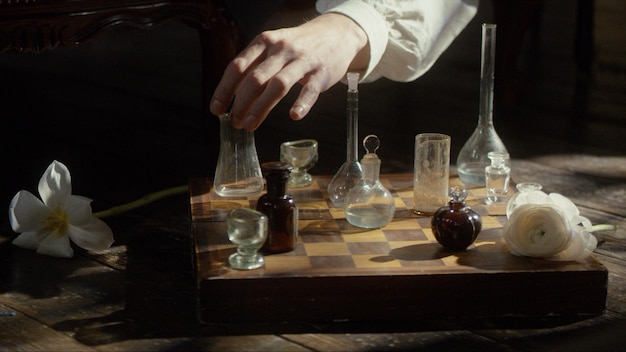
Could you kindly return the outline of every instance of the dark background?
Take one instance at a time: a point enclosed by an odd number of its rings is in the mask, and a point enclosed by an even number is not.
[[[117,29],[99,36],[93,41],[76,48],[61,48],[39,54],[1,53],[0,60],[2,120],[0,143],[3,159],[0,183],[0,208],[18,191],[25,188],[36,194],[37,182],[51,161],[56,159],[66,164],[72,173],[74,193],[94,199],[94,211],[130,201],[158,189],[185,184],[190,176],[212,176],[217,155],[217,131],[206,126],[215,124],[215,117],[203,115],[201,88],[201,55],[197,32],[184,24],[174,23],[149,30]],[[593,32],[586,31],[594,40],[591,50],[577,50],[576,39],[588,10],[580,10],[575,0],[523,1],[529,9],[513,8],[513,15],[500,13],[495,19],[494,1],[481,1],[479,13],[428,73],[411,83],[399,83],[382,79],[374,83],[360,85],[359,135],[377,134],[383,142],[379,151],[383,172],[411,172],[414,135],[423,132],[442,132],[452,136],[452,161],[476,125],[478,116],[481,22],[498,22],[499,71],[496,76],[494,124],[513,158],[522,159],[550,154],[573,153],[600,155],[624,155],[626,151],[625,79],[626,68],[623,44],[625,3],[615,0],[596,1],[591,15]],[[345,159],[346,126],[344,85],[339,84],[322,95],[309,116],[301,122],[290,121],[287,112],[298,90],[293,90],[255,134],[260,161],[277,159],[280,142],[300,138],[316,138],[320,145],[320,160],[311,173],[334,173]],[[577,59],[577,54],[593,59],[588,65]],[[296,22],[303,20],[297,11],[291,13]],[[512,56],[504,57],[505,48],[513,49]],[[5,217],[1,231],[8,231],[8,221]],[[527,26],[515,30],[515,25],[526,22]],[[520,43],[519,52],[514,51],[515,43]],[[517,2],[506,2],[514,8]]]

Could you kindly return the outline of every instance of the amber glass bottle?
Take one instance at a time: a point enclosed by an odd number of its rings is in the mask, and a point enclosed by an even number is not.
[[[267,183],[267,193],[261,196],[258,201],[256,209],[264,214],[268,217],[268,237],[261,250],[266,253],[278,253],[291,251],[295,249],[297,243],[298,223],[298,211],[295,199],[286,193],[286,187],[292,166],[287,163],[275,161],[261,164],[262,171]]]

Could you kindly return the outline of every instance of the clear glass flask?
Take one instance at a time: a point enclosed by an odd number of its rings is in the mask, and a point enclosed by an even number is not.
[[[511,167],[507,166],[509,162],[509,154],[500,152],[489,152],[487,157],[491,160],[491,164],[485,168],[486,195],[487,199],[487,203],[494,203],[502,201],[507,197],[511,171]]]
[[[334,205],[338,207],[343,207],[345,198],[351,188],[355,186],[360,180],[362,176],[362,171],[361,166],[357,159],[358,151],[357,143],[358,133],[358,85],[359,73],[347,73],[348,86],[347,97],[347,156],[346,160],[338,170],[331,180],[327,188],[329,198]]]
[[[364,138],[363,144],[367,152],[361,161],[363,176],[360,182],[349,191],[344,202],[344,209],[347,221],[354,226],[365,228],[379,228],[388,224],[393,218],[395,211],[395,206],[394,199],[390,192],[381,184],[379,177],[381,161],[377,156],[376,151],[380,146],[380,142],[378,137],[374,135],[370,135]]]
[[[457,169],[460,179],[469,187],[485,186],[485,167],[489,165],[488,153],[493,151],[508,153],[507,149],[498,135],[495,129],[493,121],[493,107],[494,85],[496,29],[496,24],[482,24],[481,74],[480,89],[479,117],[477,126],[460,151],[456,161]]]
[[[215,191],[219,196],[226,197],[243,197],[260,193],[263,189],[263,178],[258,158],[254,140],[254,132],[232,127],[231,122],[231,115],[228,113],[219,117],[220,121],[220,145],[217,165],[214,180],[214,187]]]

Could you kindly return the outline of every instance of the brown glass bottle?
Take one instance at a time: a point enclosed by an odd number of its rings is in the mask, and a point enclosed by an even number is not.
[[[461,251],[465,250],[474,242],[482,228],[482,220],[479,214],[465,204],[465,199],[467,195],[467,190],[457,186],[450,189],[451,200],[448,206],[441,207],[435,213],[431,221],[431,228],[437,241],[446,248],[455,251]]]
[[[268,236],[261,250],[266,253],[280,253],[294,250],[297,244],[298,222],[298,211],[296,202],[294,198],[286,194],[286,187],[292,166],[287,163],[275,161],[261,164],[262,171],[267,183],[267,193],[261,196],[258,201],[256,209],[264,214],[268,217]]]

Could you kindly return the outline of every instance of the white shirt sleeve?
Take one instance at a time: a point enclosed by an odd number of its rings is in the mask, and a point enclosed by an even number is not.
[[[408,82],[416,79],[427,71],[476,14],[479,0],[317,0],[316,8],[319,13],[333,12],[343,14],[357,23],[366,33],[370,47],[370,59],[368,67],[361,77],[361,82],[373,81],[381,77],[396,81]]]

